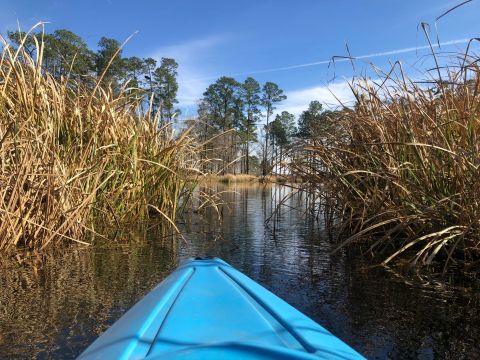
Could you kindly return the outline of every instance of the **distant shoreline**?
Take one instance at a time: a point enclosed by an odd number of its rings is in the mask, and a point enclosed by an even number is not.
[[[267,176],[244,174],[229,174],[219,175],[209,174],[198,178],[199,183],[223,183],[227,184],[234,183],[275,183],[280,184],[291,183],[295,182],[296,183],[301,182],[298,177],[287,176],[283,175],[267,175]]]

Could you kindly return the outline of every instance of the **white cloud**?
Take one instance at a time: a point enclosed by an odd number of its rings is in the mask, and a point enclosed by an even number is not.
[[[276,112],[287,111],[297,116],[307,109],[310,102],[314,100],[318,100],[328,108],[334,109],[341,106],[340,102],[347,106],[352,106],[355,100],[347,80],[344,81],[337,82],[326,85],[322,85],[285,92],[287,99],[277,107]]]
[[[208,85],[221,75],[215,75],[218,70],[214,68],[213,63],[219,47],[226,42],[227,37],[223,35],[215,35],[160,48],[151,56],[158,61],[163,57],[173,57],[179,64],[179,90],[178,94],[179,106],[183,110],[182,118],[187,118],[196,115],[196,105]],[[324,85],[320,85],[286,92],[287,100],[277,107],[277,112],[286,110],[298,116],[307,108],[310,101],[318,100],[328,108],[335,108],[341,106],[340,102],[347,106],[353,105],[355,100],[347,81],[345,80]],[[226,76],[240,76],[283,71],[328,64],[332,60],[323,60],[319,61],[260,70],[227,74]],[[355,56],[356,60],[361,60],[413,52],[428,49],[428,45],[409,47]],[[440,43],[440,46],[453,46],[467,43],[469,39],[458,39]],[[336,62],[351,61],[348,59],[337,59]],[[438,44],[433,43],[432,47],[437,48]]]
[[[208,79],[212,73],[209,59],[213,58],[215,53],[214,48],[219,46],[225,42],[227,36],[221,35],[214,35],[177,44],[162,47],[157,50],[150,56],[160,62],[162,57],[170,57],[175,59],[179,65],[178,76],[179,89],[178,93],[179,107],[183,110],[182,118],[194,116],[196,112],[196,104],[202,95],[209,83]]]

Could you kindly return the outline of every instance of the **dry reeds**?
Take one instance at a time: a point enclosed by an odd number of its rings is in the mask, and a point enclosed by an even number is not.
[[[382,257],[385,264],[400,256],[413,264],[430,264],[438,260],[446,268],[453,263],[476,264],[480,258],[480,72],[477,58],[461,54],[457,64],[441,69],[435,69],[435,79],[420,83],[408,79],[399,63],[395,64],[390,73],[379,73],[379,80],[356,79],[350,85],[357,101],[355,109],[345,109],[340,118],[331,124],[306,147],[311,160],[293,164],[294,172],[313,183],[336,199],[336,211],[351,236],[340,245],[358,243],[371,254]]]
[[[177,136],[170,125],[160,126],[157,116],[150,111],[144,114],[139,113],[138,97],[132,99],[132,89],[122,89],[115,94],[109,86],[101,86],[93,81],[64,78],[56,79],[42,70],[42,56],[43,44],[39,42],[33,59],[22,48],[14,49],[5,43],[0,57],[0,251],[19,248],[41,250],[58,243],[85,242],[82,238],[85,233],[94,232],[94,223],[121,223],[147,217],[151,213],[157,213],[168,223],[173,223],[184,185],[183,176],[195,165],[192,143],[187,131]]]
[[[218,175],[208,174],[199,178],[200,182],[213,182],[229,184],[232,183],[243,183],[256,182],[258,181],[258,177],[254,175],[244,174],[235,174],[237,175],[232,174]]]

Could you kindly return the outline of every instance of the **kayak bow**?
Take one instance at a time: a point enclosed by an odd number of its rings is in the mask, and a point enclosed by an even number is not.
[[[364,359],[361,355],[321,326],[219,258],[203,259],[196,258],[182,265],[134,306],[80,355],[80,360],[103,359],[295,359]]]

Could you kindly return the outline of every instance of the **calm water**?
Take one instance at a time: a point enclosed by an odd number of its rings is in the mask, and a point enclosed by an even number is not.
[[[46,257],[33,266],[23,266],[11,259],[0,259],[0,358],[74,358],[148,291],[172,271],[182,260],[192,256],[219,256],[323,325],[369,358],[418,359],[469,359],[480,358],[480,292],[478,284],[461,287],[446,286],[428,279],[406,278],[390,270],[381,268],[367,269],[354,255],[342,253],[331,255],[332,245],[321,221],[309,220],[303,211],[295,211],[294,207],[302,208],[303,200],[296,195],[287,200],[277,221],[264,225],[272,206],[287,194],[286,190],[248,186],[220,195],[224,203],[219,214],[210,211],[204,218],[194,214],[180,223],[186,240],[161,239],[157,228],[131,230],[131,243],[79,249]]]

